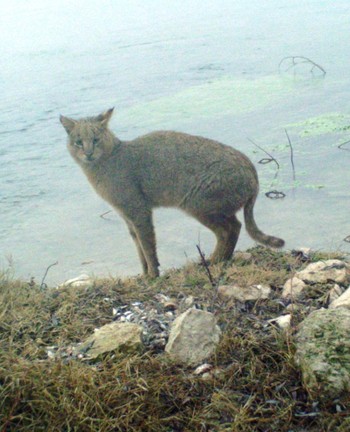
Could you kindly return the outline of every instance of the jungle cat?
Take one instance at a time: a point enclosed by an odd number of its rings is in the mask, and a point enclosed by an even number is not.
[[[156,278],[159,274],[159,264],[157,256],[155,234],[152,219],[152,209],[159,207],[176,207],[191,215],[216,234],[217,244],[209,262],[216,263],[231,259],[241,228],[241,224],[236,217],[236,212],[243,207],[246,230],[253,239],[265,245],[278,248],[284,245],[284,240],[265,234],[259,230],[254,220],[253,209],[259,187],[257,172],[251,161],[241,152],[213,140],[174,131],[158,131],[147,134],[130,141],[120,141],[107,126],[113,112],[113,108],[99,115],[76,120],[60,115],[60,120],[68,134],[68,150],[79,165],[98,194],[120,213],[124,219],[135,242],[145,275]]]

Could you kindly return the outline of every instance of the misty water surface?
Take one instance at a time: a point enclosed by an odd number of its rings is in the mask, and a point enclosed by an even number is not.
[[[65,147],[66,135],[58,119],[60,113],[74,117],[94,115],[115,105],[111,128],[123,140],[157,129],[172,129],[206,136],[236,147],[247,154],[257,166],[261,182],[261,193],[256,208],[256,222],[267,233],[284,237],[288,249],[300,246],[349,251],[349,245],[342,240],[350,233],[348,218],[350,198],[350,145],[340,150],[336,146],[349,139],[350,104],[350,47],[348,41],[350,6],[348,0],[311,0],[305,3],[291,0],[272,0],[268,2],[235,0],[173,2],[169,0],[129,1],[74,1],[15,0],[1,3],[0,134],[0,209],[0,260],[2,268],[12,267],[17,275],[28,279],[33,275],[39,283],[48,265],[58,261],[58,265],[51,268],[47,281],[53,284],[82,273],[119,276],[141,272],[137,254],[123,221],[113,213],[99,217],[110,209],[91,189],[79,168],[71,159]],[[176,210],[157,210],[155,217],[159,256],[163,270],[197,257],[196,243],[209,255],[215,239],[206,229]],[[327,73],[323,76],[306,65],[279,72],[278,64],[285,56],[306,56],[323,66]],[[259,164],[260,159],[268,157],[250,142],[251,139],[279,160],[280,170],[275,180],[275,163]],[[287,194],[283,200],[270,200],[263,195],[273,188]],[[243,229],[237,248],[244,249],[254,244]],[[286,129],[293,145],[296,178],[294,182]]]

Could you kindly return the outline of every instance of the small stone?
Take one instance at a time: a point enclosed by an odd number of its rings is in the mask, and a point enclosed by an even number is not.
[[[271,324],[275,324],[280,328],[284,330],[290,328],[291,322],[291,314],[286,314],[288,315],[283,315],[273,319],[268,320],[269,323]]]
[[[81,274],[81,275],[75,278],[70,279],[66,281],[57,288],[64,287],[69,287],[67,286],[76,287],[80,287],[89,286],[93,284],[93,280],[89,275],[85,274]]]
[[[210,364],[208,362],[197,367],[193,373],[195,374],[193,375],[200,375],[211,370],[214,367]]]
[[[188,308],[192,307],[195,301],[194,297],[190,295],[191,296],[186,297],[183,301],[183,305],[187,308]]]
[[[334,284],[334,285],[330,290],[328,294],[328,299],[330,304],[342,295],[344,291],[343,290],[338,284]]]
[[[281,296],[283,298],[298,298],[306,286],[305,282],[297,277],[293,277],[285,282]]]
[[[177,305],[176,303],[172,301],[167,301],[169,302],[164,303],[164,310],[167,311],[173,311],[177,309]]]
[[[332,281],[343,284],[350,281],[350,269],[348,265],[344,262],[336,259],[321,261],[309,264],[305,269],[297,273],[296,272],[296,277],[306,282],[322,283],[326,283]]]
[[[233,284],[234,285],[223,285],[219,286],[218,290],[218,294],[223,300],[227,300],[234,299],[243,302],[251,300],[268,299],[271,292],[270,286],[266,285],[254,285],[246,287],[241,287],[237,285]]]
[[[49,359],[53,359],[55,358],[55,354],[54,351],[50,350],[47,350],[47,355]]]
[[[350,286],[348,289],[337,298],[333,300],[329,306],[330,309],[341,308],[343,308],[350,309]]]
[[[169,297],[161,293],[159,293],[154,296],[157,301],[164,304],[170,300]]]
[[[311,248],[309,247],[300,247],[296,250],[299,251],[306,255],[310,255],[311,252]]]

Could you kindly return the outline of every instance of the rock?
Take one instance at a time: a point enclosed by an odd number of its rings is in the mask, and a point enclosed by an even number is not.
[[[312,395],[319,397],[332,398],[339,397],[341,393],[350,391],[350,311],[343,308],[337,309],[321,309],[313,312],[300,324],[298,332],[296,336],[296,360],[301,369],[304,383]]]
[[[331,303],[342,295],[344,291],[338,284],[334,284],[334,285],[330,290],[328,293],[328,299],[329,303]]]
[[[215,317],[212,313],[196,309],[189,309],[176,318],[172,324],[168,342],[164,350],[172,357],[182,363],[195,366],[199,364],[209,357],[214,351],[220,339],[221,331],[217,325]]]
[[[311,248],[309,247],[299,247],[299,248],[295,250],[298,252],[300,252],[304,254],[304,255],[308,255],[308,257],[311,253]]]
[[[95,330],[94,334],[89,337],[83,344],[78,347],[78,351],[81,353],[86,353],[89,359],[95,359],[101,355],[109,352],[122,351],[132,352],[138,350],[142,345],[141,337],[143,328],[137,324],[124,322],[114,322]]]
[[[183,303],[184,307],[188,308],[192,306],[193,306],[193,305],[195,301],[194,297],[191,295],[187,297],[183,300]]]
[[[64,282],[63,284],[59,285],[59,289],[61,287],[69,287],[67,286],[75,287],[79,287],[88,286],[92,285],[94,281],[89,275],[85,274],[81,274],[81,275],[75,278],[70,279]]]
[[[170,301],[169,297],[161,293],[159,293],[154,296],[154,297],[157,301],[163,304],[165,304],[165,303]]]
[[[293,313],[295,313],[301,310],[303,308],[300,305],[293,302],[289,304],[288,304],[285,309],[285,311]]]
[[[281,296],[283,298],[297,298],[302,292],[306,286],[305,282],[297,277],[293,277],[285,282]]]
[[[201,375],[205,373],[211,371],[209,370],[213,369],[213,365],[206,363],[197,367],[193,373],[195,375]]]
[[[296,272],[296,277],[306,282],[323,283],[330,281],[332,281],[343,284],[349,281],[350,271],[349,266],[344,262],[340,260],[332,259],[333,260],[320,261],[313,263],[309,264],[305,269],[297,273]]]
[[[332,301],[329,306],[330,309],[339,308],[341,307],[344,308],[350,309],[350,286],[346,291]],[[333,287],[331,291],[335,290],[335,287],[337,287],[340,289],[336,289],[336,293],[342,292],[340,288],[337,284]]]
[[[291,325],[291,314],[286,314],[288,315],[283,315],[269,320],[267,321],[271,324],[274,324],[278,326],[280,328],[284,330],[287,330]]]
[[[167,311],[172,311],[176,310],[178,306],[176,302],[171,300],[164,303],[164,310]]]
[[[243,302],[251,300],[268,299],[271,292],[270,286],[266,285],[256,285],[245,287],[241,287],[237,285],[233,284],[234,285],[223,285],[219,286],[218,290],[218,294],[221,299],[225,300],[234,299]]]

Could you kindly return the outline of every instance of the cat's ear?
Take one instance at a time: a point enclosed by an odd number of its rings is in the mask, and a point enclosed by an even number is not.
[[[107,126],[107,125],[109,121],[112,116],[114,109],[114,107],[108,110],[103,113],[102,113],[96,117],[96,120],[100,122],[102,126]]]
[[[67,133],[70,134],[74,128],[76,124],[76,120],[75,122],[74,120],[69,118],[62,115],[60,115],[60,121],[64,127]]]

